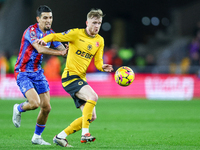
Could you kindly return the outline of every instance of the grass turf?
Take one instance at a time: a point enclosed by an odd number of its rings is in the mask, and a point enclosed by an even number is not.
[[[130,149],[153,150],[157,149],[166,150],[170,149],[171,150],[195,150],[200,149],[200,108],[199,110],[200,100],[184,101],[158,101],[139,99],[135,99],[105,98],[99,98],[96,108],[97,114],[97,119],[90,126],[90,132],[97,138],[96,141],[88,144],[84,144],[80,143],[81,132],[80,131],[67,137],[70,144],[75,147],[69,149],[97,149],[101,150],[114,149],[122,149],[126,150]],[[0,130],[1,134],[0,139],[0,149],[4,150],[19,149],[33,150],[56,149],[62,149],[62,147],[57,146],[52,143],[52,138],[66,127],[76,118],[81,117],[81,110],[76,109],[72,99],[70,98],[51,98],[51,103],[52,109],[50,113],[46,127],[43,133],[43,139],[52,144],[51,146],[35,145],[31,145],[31,139],[34,131],[36,120],[39,110],[29,111],[22,114],[21,128],[15,128],[12,122],[12,110],[14,104],[24,102],[21,100],[0,100]]]

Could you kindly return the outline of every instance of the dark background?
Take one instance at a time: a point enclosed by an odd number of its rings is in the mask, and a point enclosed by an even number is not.
[[[145,42],[145,36],[150,35],[154,35],[157,30],[166,30],[167,27],[162,25],[156,26],[151,25],[147,27],[142,25],[141,21],[142,17],[147,16],[151,18],[155,16],[159,18],[163,18],[164,17],[168,18],[171,23],[173,17],[172,11],[178,9],[194,4],[198,0],[75,0],[71,1],[67,0],[59,0],[55,1],[51,0],[43,0],[42,2],[39,0],[31,1],[32,5],[32,15],[40,4],[45,4],[52,8],[54,17],[53,28],[56,32],[61,32],[73,27],[83,28],[85,27],[86,15],[90,10],[92,8],[101,8],[106,15],[103,20],[103,22],[109,22],[113,27],[110,31],[105,31],[101,30],[100,33],[105,39],[106,43],[108,46],[112,44],[112,39],[114,25],[114,21],[119,18],[123,20],[125,24],[125,34],[123,38],[126,39],[122,46],[133,46],[139,42]],[[36,22],[35,21],[35,16],[32,16],[32,23]]]
[[[41,5],[48,5],[52,10],[54,19],[52,27],[55,32],[62,32],[72,28],[85,28],[86,16],[89,11],[93,8],[101,8],[106,15],[103,19],[102,27],[105,22],[110,23],[111,29],[107,31],[101,29],[99,34],[104,37],[106,49],[112,47],[112,45],[116,45],[120,48],[131,48],[134,53],[134,57],[126,65],[139,66],[141,62],[145,60],[148,55],[153,55],[154,63],[157,68],[150,72],[159,73],[170,73],[169,68],[170,64],[180,65],[181,61],[186,57],[189,57],[189,50],[188,46],[194,37],[194,32],[197,27],[197,24],[200,19],[200,0],[0,0],[0,53],[6,53],[6,56],[17,55],[19,50],[22,35],[25,29],[30,25],[36,23],[36,9]],[[142,20],[143,17],[147,17],[150,19],[153,17],[157,17],[160,21],[159,26],[154,26],[152,23],[148,25],[143,25]],[[168,24],[164,25],[160,22],[164,18],[168,19]],[[175,73],[180,73],[179,65],[176,69]],[[143,60],[137,63],[134,61],[139,59]],[[136,72],[140,72],[142,70],[135,68]],[[146,62],[142,65],[149,65]]]
[[[0,0],[0,51],[4,51],[10,48],[10,42],[12,42],[13,49],[17,49],[20,45],[20,41],[24,30],[30,25],[36,22],[35,16],[35,12],[39,5],[47,5],[51,8],[53,12],[54,20],[52,28],[57,32],[61,32],[69,29],[70,28],[84,28],[87,14],[91,8],[101,8],[106,15],[103,20],[103,22],[107,22],[111,24],[111,30],[107,31],[100,30],[100,34],[105,38],[105,43],[108,47],[112,44],[117,42],[121,46],[130,46],[132,47],[141,42],[147,42],[149,37],[154,36],[156,31],[160,30],[167,32],[168,28],[172,28],[177,31],[173,34],[180,35],[191,35],[196,24],[200,17],[199,18],[200,11],[199,0],[41,0]],[[145,27],[140,20],[145,16],[150,17],[157,17],[161,20],[165,16],[169,21],[169,26],[164,26],[161,24],[157,26],[150,25]],[[120,19],[123,23],[123,31],[119,32],[120,28],[117,28],[116,21]],[[114,39],[116,35],[119,36],[117,40]]]

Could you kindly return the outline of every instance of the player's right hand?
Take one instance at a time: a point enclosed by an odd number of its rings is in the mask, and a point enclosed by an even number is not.
[[[103,64],[103,66],[102,67],[105,72],[112,72],[113,70],[113,69],[112,65],[107,64]]]
[[[46,46],[47,43],[40,39],[36,39],[35,42],[41,45]]]
[[[61,55],[66,57],[68,52],[68,49],[63,50],[61,51]]]

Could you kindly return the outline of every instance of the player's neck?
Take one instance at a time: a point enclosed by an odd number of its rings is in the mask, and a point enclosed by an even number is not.
[[[86,31],[89,36],[95,37],[95,35],[92,35],[89,31],[87,27],[86,26]]]
[[[40,28],[40,30],[44,33],[46,33],[46,30]]]
[[[46,30],[43,30],[45,29],[38,24],[39,29],[44,33],[46,33]]]

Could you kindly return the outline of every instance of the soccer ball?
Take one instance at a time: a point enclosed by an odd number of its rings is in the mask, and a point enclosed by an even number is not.
[[[114,75],[116,83],[120,85],[121,86],[128,86],[134,81],[135,77],[135,75],[132,69],[126,66],[121,66],[123,67],[118,68],[116,72],[115,73],[115,77]]]

